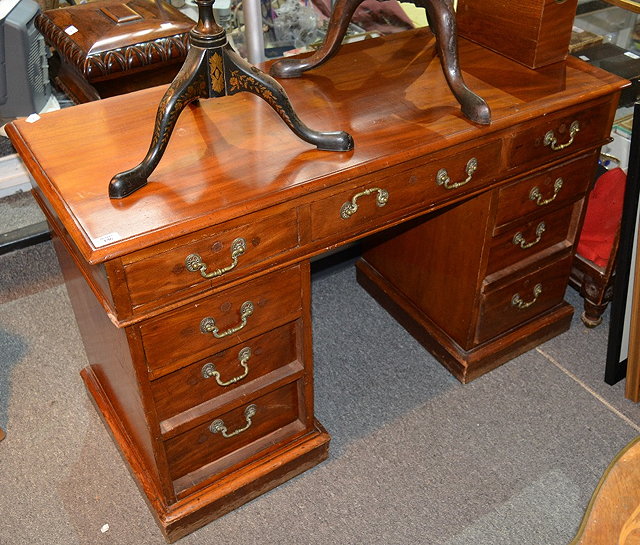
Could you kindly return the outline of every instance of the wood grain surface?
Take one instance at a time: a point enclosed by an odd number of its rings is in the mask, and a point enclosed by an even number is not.
[[[615,457],[603,475],[590,501],[576,536],[568,545],[601,545],[605,544],[628,545],[638,545],[640,541],[640,438],[636,438]]]
[[[162,161],[146,187],[121,201],[111,201],[106,194],[110,177],[140,162],[150,143],[156,109],[165,88],[158,87],[46,114],[33,124],[18,120],[6,130],[66,229],[70,232],[87,262],[96,263],[270,206],[307,195],[328,186],[474,139],[484,139],[496,131],[568,107],[578,94],[583,102],[617,91],[624,81],[571,57],[557,74],[533,71],[462,39],[460,46],[461,64],[467,83],[490,103],[494,123],[488,127],[477,126],[463,118],[444,81],[431,34],[423,29],[367,41],[343,48],[334,61],[297,80],[287,80],[284,86],[302,120],[317,130],[346,130],[354,136],[356,149],[350,152],[319,152],[294,136],[262,100],[246,93],[220,99],[205,100],[183,112]],[[67,153],[60,153],[60,142],[64,142]]]

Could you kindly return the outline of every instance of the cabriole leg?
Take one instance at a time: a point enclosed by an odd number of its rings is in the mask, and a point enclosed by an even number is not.
[[[456,23],[452,0],[434,0],[428,1],[423,0],[415,3],[425,8],[430,25],[437,39],[437,48],[445,78],[452,92],[461,106],[462,113],[471,120],[480,124],[489,124],[491,120],[490,110],[486,102],[480,97],[469,89],[463,80],[459,65],[458,55]]]

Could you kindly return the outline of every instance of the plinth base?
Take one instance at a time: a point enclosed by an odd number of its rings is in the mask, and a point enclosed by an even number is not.
[[[356,265],[357,279],[360,285],[444,366],[462,383],[467,383],[506,362],[569,329],[573,313],[573,307],[564,302],[532,320],[470,350],[464,350],[406,297],[364,260],[359,260]]]
[[[327,458],[330,436],[316,420],[314,430],[302,437],[294,440],[260,459],[238,469],[209,485],[167,506],[160,491],[151,479],[149,470],[145,467],[141,457],[109,400],[98,378],[91,368],[87,367],[80,372],[91,398],[126,462],[133,477],[144,496],[166,540],[171,543],[190,533],[316,465]]]

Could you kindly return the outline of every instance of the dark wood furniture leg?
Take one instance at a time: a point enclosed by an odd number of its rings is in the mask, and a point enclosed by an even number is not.
[[[189,103],[201,98],[212,98],[235,94],[244,91],[253,93],[267,102],[297,136],[322,150],[335,151],[347,151],[353,149],[353,138],[344,131],[328,132],[316,131],[306,126],[296,114],[283,88],[271,77],[245,61],[229,46],[225,32],[214,20],[212,8],[213,0],[197,0],[199,12],[199,21],[189,34],[190,49],[183,65],[159,104],[151,145],[143,161],[133,168],[115,175],[109,185],[109,197],[115,199],[124,198],[144,186],[161,159],[180,114]]]
[[[270,69],[270,74],[279,78],[291,78],[300,77],[304,72],[314,68],[324,63],[335,55],[338,51],[345,35],[352,17],[356,9],[365,0],[337,0],[334,5],[328,26],[328,31],[324,41],[320,47],[311,55],[307,57],[299,59],[282,59],[274,63]]]
[[[458,56],[456,24],[455,14],[452,0],[423,0],[415,3],[425,8],[430,26],[433,30],[437,40],[437,48],[443,71],[449,87],[461,106],[462,113],[471,120],[480,124],[489,124],[491,119],[490,109],[484,99],[483,99],[468,88],[464,81],[460,70]]]
[[[570,285],[576,289],[584,299],[584,308],[581,318],[584,325],[591,328],[596,327],[602,322],[602,316],[613,297],[615,274],[615,265],[618,241],[617,236],[609,262],[605,268],[599,267],[594,263],[578,254],[575,255],[570,278]]]
[[[436,37],[439,56],[445,77],[450,89],[461,106],[462,113],[471,120],[480,124],[489,124],[491,120],[490,109],[484,100],[468,88],[464,81],[459,67],[455,13],[452,0],[415,0],[414,4],[425,8],[430,25]],[[337,0],[331,15],[327,37],[321,47],[312,55],[303,59],[282,59],[272,65],[270,72],[274,77],[287,78],[298,77],[304,72],[322,64],[335,55],[339,48],[354,12],[363,0]]]
[[[611,299],[613,291],[613,277],[609,278],[607,283],[603,285],[599,284],[592,279],[588,277],[584,279],[583,290],[581,294],[584,298],[584,309],[581,315],[581,319],[584,325],[591,328],[598,326],[602,321],[602,316],[606,309]],[[592,300],[591,296],[594,296]]]

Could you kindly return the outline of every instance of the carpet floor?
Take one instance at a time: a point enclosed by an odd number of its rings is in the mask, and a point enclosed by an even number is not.
[[[332,435],[329,460],[179,541],[184,545],[334,545],[358,544],[377,545],[562,545],[572,539],[600,476],[616,453],[640,432],[640,407],[624,399],[624,383],[611,387],[603,382],[608,320],[596,329],[586,329],[575,315],[571,330],[466,385],[461,385],[356,284],[352,259],[338,260],[329,267],[317,262],[312,283],[317,417]],[[5,545],[158,545],[165,543],[143,499],[86,394],[78,372],[87,362],[52,245],[47,242],[0,256],[0,425],[8,434],[0,444],[0,544]],[[570,289],[566,299],[580,309],[581,299]]]

